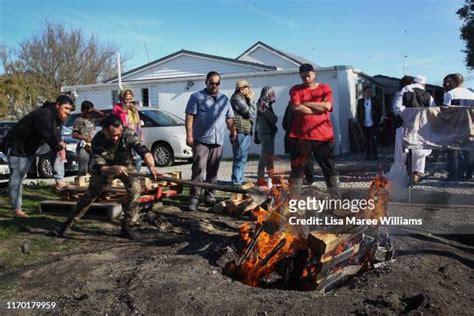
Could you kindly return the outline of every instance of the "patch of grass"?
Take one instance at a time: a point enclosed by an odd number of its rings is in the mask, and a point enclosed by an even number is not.
[[[29,231],[30,228],[37,228],[48,229],[52,226],[58,224],[58,220],[53,217],[38,213],[38,203],[44,200],[59,198],[55,192],[53,186],[40,181],[39,183],[24,186],[22,198],[23,200],[23,210],[27,212],[31,217],[27,219],[21,219],[15,218],[10,206],[9,192],[7,188],[0,188],[0,240],[4,240],[13,239],[20,232]]]
[[[12,281],[10,282],[4,282],[0,283],[0,294],[1,292],[3,296],[14,293],[16,290],[16,284],[13,284]]]
[[[14,237],[18,231],[17,227],[15,226],[7,226],[2,228],[0,225],[0,240],[5,240],[10,239]]]
[[[77,240],[63,240],[53,239],[49,237],[40,235],[34,237],[22,235],[17,235],[16,239],[5,242],[5,247],[0,252],[0,260],[4,269],[14,269],[39,263],[49,259],[54,255],[66,252],[76,247],[81,242]],[[31,253],[26,254],[22,252],[22,247],[26,242],[29,246],[29,252]]]
[[[38,184],[24,185],[22,197],[23,203],[22,209],[28,212],[35,211],[38,209],[38,203],[45,200],[54,199],[59,199],[58,195],[55,193],[53,185],[48,185],[43,182],[43,185],[40,180]],[[13,217],[10,205],[11,205],[9,196],[9,192],[8,188],[0,188],[0,218],[9,218]]]

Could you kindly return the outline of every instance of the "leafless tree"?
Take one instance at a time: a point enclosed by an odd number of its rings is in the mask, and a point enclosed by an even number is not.
[[[18,60],[21,64],[24,71],[35,75],[43,79],[49,86],[48,91],[44,91],[47,97],[54,98],[60,91],[61,86],[67,85],[88,84],[96,83],[116,75],[115,56],[119,49],[116,45],[109,43],[101,43],[95,35],[87,37],[81,29],[75,29],[67,30],[64,24],[45,21],[43,29],[20,43],[18,53]],[[125,55],[123,62],[130,57]]]

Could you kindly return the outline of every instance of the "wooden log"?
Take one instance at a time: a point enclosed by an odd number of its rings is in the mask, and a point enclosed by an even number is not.
[[[318,232],[311,232],[309,233],[307,242],[308,246],[317,256],[321,256],[326,253],[333,251],[336,247],[342,243],[349,241],[353,236],[352,234],[338,234]]]
[[[361,237],[363,232],[367,230],[368,226],[357,226],[354,228],[339,234],[326,232],[317,231],[313,231],[309,233],[307,242],[308,246],[316,255],[321,256],[325,254],[333,251],[339,244],[348,242],[355,239],[359,240]]]
[[[89,211],[85,217],[88,218],[106,218],[110,220],[116,219],[120,217],[122,213],[122,205],[118,203],[110,202],[103,202],[101,203],[93,203]],[[40,212],[45,213],[61,213],[67,216],[71,210],[75,207],[77,202],[75,201],[49,200],[46,200],[39,203]]]
[[[76,176],[74,179],[74,184],[80,186],[85,187],[83,186],[88,186],[90,181],[90,176],[88,175],[84,176]]]
[[[331,290],[347,280],[348,278],[352,277],[358,273],[362,269],[362,265],[350,265],[342,268],[338,271],[331,274],[327,277],[320,281],[318,284],[317,290],[323,293]]]

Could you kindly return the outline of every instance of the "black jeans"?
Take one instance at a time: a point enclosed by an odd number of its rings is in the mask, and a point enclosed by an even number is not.
[[[305,166],[307,169],[308,160],[311,159],[311,155],[313,155],[316,161],[321,168],[325,180],[332,176],[336,176],[337,174],[334,161],[334,142],[327,142],[312,140],[308,140],[296,139],[295,141],[296,145],[294,149],[291,153],[291,178],[302,178],[305,173]]]
[[[378,126],[374,125],[370,127],[363,127],[364,135],[366,141],[367,149],[367,157],[370,158],[376,158],[377,156],[377,127]]]
[[[304,171],[305,181],[308,185],[314,182],[314,161],[312,155],[310,155],[307,159],[307,160],[304,166]],[[285,139],[285,153],[290,153],[290,157],[293,157],[293,153],[296,149],[297,147],[298,139],[290,138],[288,136],[286,132]]]

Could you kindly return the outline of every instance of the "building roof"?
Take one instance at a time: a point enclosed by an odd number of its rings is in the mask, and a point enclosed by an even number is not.
[[[300,56],[289,53],[275,48],[263,42],[259,41],[253,45],[241,54],[236,58],[238,60],[247,54],[251,52],[259,47],[262,47],[293,62],[296,66],[300,66],[302,64],[308,63],[313,65],[315,68],[319,68],[319,66],[308,60]]]
[[[123,73],[122,78],[158,64],[162,63],[168,60],[176,57],[180,55],[187,55],[199,57],[204,58],[213,59],[226,62],[259,68],[263,70],[274,70],[278,69],[274,66],[240,60],[219,56],[202,53],[181,49],[181,50],[158,59],[141,66],[135,68]],[[105,80],[105,83],[110,83],[119,79],[116,75],[115,77]]]

